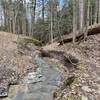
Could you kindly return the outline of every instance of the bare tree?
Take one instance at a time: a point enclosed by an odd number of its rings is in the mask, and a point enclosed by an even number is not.
[[[42,17],[44,23],[44,0],[42,0]]]
[[[98,9],[97,6],[98,8],[98,0],[95,0],[95,7],[94,20],[94,24],[98,23],[97,22]]]
[[[73,43],[75,43],[75,36],[77,28],[77,14],[76,9],[77,11],[76,6],[76,0],[73,0]]]
[[[98,21],[100,24],[100,0],[98,0],[99,4],[98,2]]]
[[[50,0],[50,11],[51,9],[50,16],[50,20],[51,26],[50,24],[51,34],[51,43],[53,43],[53,11],[52,0]]]
[[[80,25],[79,23],[80,27],[80,31],[82,31],[84,24],[84,0],[79,0],[79,21]]]
[[[86,31],[84,33],[84,41],[87,37],[88,29],[90,21],[90,0],[86,0],[87,6],[87,10],[86,17],[87,15],[86,20]]]

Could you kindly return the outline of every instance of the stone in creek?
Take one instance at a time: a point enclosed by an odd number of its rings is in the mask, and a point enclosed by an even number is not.
[[[33,73],[29,73],[26,79],[28,84],[32,83],[30,84],[32,84],[43,81],[45,80],[45,76],[44,78],[43,75],[39,73],[35,72],[31,72]]]

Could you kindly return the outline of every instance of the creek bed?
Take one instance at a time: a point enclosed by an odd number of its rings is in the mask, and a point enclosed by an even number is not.
[[[14,96],[10,97],[8,95],[8,99],[7,98],[3,100],[54,100],[53,99],[53,93],[58,86],[61,80],[62,76],[61,72],[59,72],[61,71],[55,68],[57,66],[51,65],[50,65],[42,58],[38,56],[36,56],[35,59],[36,65],[37,63],[38,68],[36,72],[30,73],[30,75],[25,77],[25,79],[23,81],[23,85],[21,86],[19,86],[19,88],[17,92]]]

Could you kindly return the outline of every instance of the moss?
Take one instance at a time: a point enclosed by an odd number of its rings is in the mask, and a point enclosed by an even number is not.
[[[77,97],[72,95],[65,98],[67,99],[64,100],[81,100],[81,97]]]
[[[25,44],[32,43],[37,46],[42,46],[42,42],[34,38],[24,38],[24,42],[27,43]]]
[[[78,83],[79,82],[79,78],[80,78],[78,75],[76,78],[75,76],[74,82],[71,84],[73,85]]]
[[[20,38],[18,42],[18,44],[21,48],[24,47],[24,48],[27,47],[28,44],[31,43],[37,46],[42,46],[42,42],[36,39],[32,38]]]
[[[58,70],[60,69],[60,65],[58,64],[54,64],[53,67],[54,68]]]

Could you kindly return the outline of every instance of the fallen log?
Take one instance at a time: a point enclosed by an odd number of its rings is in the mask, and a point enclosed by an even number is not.
[[[88,29],[87,36],[92,35],[99,34],[100,32],[100,24],[96,24],[96,25],[89,26]],[[73,38],[73,34],[76,34],[74,33],[70,33],[71,35],[70,36],[64,35],[61,40],[58,40],[59,45],[62,45],[64,43],[72,42]],[[76,35],[76,41],[81,40],[79,39],[84,39],[84,33],[77,32],[79,33]]]
[[[44,57],[48,57],[55,58],[56,56],[56,59],[59,55],[63,55],[65,53],[63,51],[59,51],[47,50],[41,49],[40,52],[41,52],[41,56]]]

